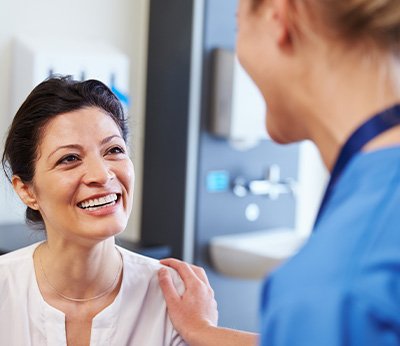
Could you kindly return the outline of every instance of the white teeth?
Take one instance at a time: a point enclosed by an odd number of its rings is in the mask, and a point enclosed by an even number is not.
[[[94,199],[88,200],[85,201],[78,204],[80,208],[86,209],[90,208],[90,210],[94,210],[98,209],[103,206],[108,205],[106,206],[113,205],[114,205],[116,200],[117,200],[117,194],[111,194],[106,196]]]

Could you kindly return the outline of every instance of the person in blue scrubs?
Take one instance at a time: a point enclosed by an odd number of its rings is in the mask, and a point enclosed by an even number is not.
[[[190,345],[248,345],[257,344],[273,346],[313,345],[324,346],[355,345],[400,345],[400,125],[400,2],[396,0],[240,0],[238,10],[238,29],[237,48],[239,60],[258,86],[268,106],[266,119],[267,129],[272,139],[283,144],[309,139],[315,143],[331,176],[311,237],[299,253],[268,277],[263,287],[259,338],[252,334],[216,327],[217,314],[212,290],[202,269],[172,259],[163,262],[179,271],[187,288],[182,297],[176,293],[168,273],[161,271],[159,277],[174,325]]]

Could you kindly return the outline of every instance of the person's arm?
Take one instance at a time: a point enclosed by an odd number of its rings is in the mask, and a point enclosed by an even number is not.
[[[214,298],[214,293],[210,285],[204,269],[175,259],[164,259],[161,263],[174,269],[180,274],[185,286],[185,291],[181,297],[173,284],[171,274],[164,268],[160,269],[159,274],[159,280],[161,288],[165,297],[170,317],[175,328],[190,346],[222,346],[226,345],[233,346],[239,346],[256,345],[258,342],[258,335],[251,333],[218,327],[217,326],[218,317],[217,304]]]

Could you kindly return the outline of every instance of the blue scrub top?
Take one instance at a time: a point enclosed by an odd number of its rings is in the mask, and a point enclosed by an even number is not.
[[[298,345],[319,346],[358,345],[356,346],[400,345],[400,146],[367,153],[361,153],[354,157],[341,176],[328,203],[315,231],[308,242],[299,253],[269,277],[263,289],[261,315],[261,344],[267,346],[294,346]]]

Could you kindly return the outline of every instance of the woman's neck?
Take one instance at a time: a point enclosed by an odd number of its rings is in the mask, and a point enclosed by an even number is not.
[[[319,148],[324,162],[329,171],[332,170],[341,148],[352,133],[363,123],[375,114],[395,104],[400,102],[400,93],[395,79],[396,73],[390,73],[394,68],[390,68],[391,64],[386,64],[386,68],[381,68],[383,58],[379,65],[369,61],[355,65],[355,62],[342,65],[335,68],[327,64],[325,71],[314,78],[314,92],[308,97],[309,112],[311,119],[309,129],[309,136]],[[381,135],[367,145],[363,150],[375,150],[382,147],[400,144],[400,130],[396,128]],[[324,80],[321,82],[321,74]]]
[[[341,121],[341,116],[335,119],[334,116],[330,116],[331,122],[321,122],[320,126],[316,126],[311,138],[318,147],[325,165],[330,172],[333,169],[341,149],[353,132],[367,120],[377,113],[386,109],[397,103],[400,103],[400,99],[383,104],[380,108],[371,108],[369,111],[366,106],[364,110],[357,114],[355,110],[348,109],[345,114],[349,115],[347,122]],[[372,140],[364,146],[363,151],[371,151],[390,146],[400,145],[400,128],[396,127],[383,133]],[[330,113],[326,112],[327,116]]]
[[[83,299],[97,296],[109,288],[110,284],[114,282],[122,267],[122,259],[115,245],[113,237],[90,247],[82,246],[59,240],[53,240],[50,238],[47,242],[43,243],[35,254],[37,263],[48,285],[57,293],[73,298],[81,298]]]

